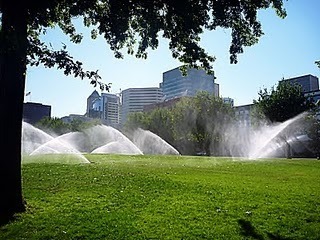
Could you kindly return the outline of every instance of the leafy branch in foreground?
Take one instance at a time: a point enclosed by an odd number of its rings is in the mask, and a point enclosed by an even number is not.
[[[66,49],[66,45],[63,45],[62,49],[57,51],[50,49],[42,42],[36,38],[29,37],[29,47],[28,51],[29,51],[27,62],[31,66],[37,66],[42,63],[46,67],[51,68],[56,66],[58,70],[62,68],[65,75],[69,75],[73,74],[76,77],[80,77],[81,79],[88,78],[95,88],[98,84],[100,88],[102,90],[109,91],[110,87],[110,83],[106,84],[101,81],[101,77],[98,73],[98,71],[85,71],[83,68],[83,63],[79,61],[74,60],[72,56],[70,56]]]

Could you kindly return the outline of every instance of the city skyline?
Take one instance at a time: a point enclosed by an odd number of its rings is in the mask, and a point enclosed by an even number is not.
[[[213,65],[217,82],[220,86],[220,97],[233,97],[235,106],[250,104],[258,95],[258,91],[263,88],[270,88],[283,78],[290,78],[310,74],[319,78],[320,69],[313,63],[320,58],[320,49],[319,45],[320,29],[316,26],[320,19],[317,11],[320,7],[320,2],[316,0],[305,2],[301,0],[284,2],[288,15],[285,19],[281,19],[275,14],[273,9],[259,11],[259,17],[265,34],[256,45],[244,48],[244,53],[239,56],[239,63],[235,65],[229,64],[229,57],[230,31],[225,29],[219,29],[213,32],[205,32],[202,36],[201,45],[212,55],[217,58]],[[157,50],[149,51],[148,59],[142,60],[127,55],[121,60],[115,58],[102,38],[95,40],[90,40],[89,30],[80,28],[79,32],[84,32],[84,38],[83,43],[79,45],[71,44],[59,29],[51,30],[43,37],[44,41],[49,42],[58,50],[62,42],[67,45],[67,49],[75,59],[83,62],[85,68],[89,70],[98,70],[105,83],[112,83],[110,93],[117,93],[127,88],[146,87],[159,87],[163,73],[182,64],[172,57],[168,47],[168,40],[161,39]],[[25,101],[37,102],[52,106],[52,117],[61,117],[71,114],[84,114],[86,110],[86,99],[95,89],[100,93],[99,89],[92,86],[88,80],[75,79],[71,76],[64,76],[62,71],[51,69],[28,67],[25,93],[32,93],[25,97]]]

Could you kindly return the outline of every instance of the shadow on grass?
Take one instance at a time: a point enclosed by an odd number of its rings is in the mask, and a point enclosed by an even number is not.
[[[238,220],[238,222],[241,229],[241,235],[243,235],[245,237],[251,237],[252,239],[261,240],[269,239],[272,240],[291,240],[291,238],[283,237],[282,236],[270,233],[267,233],[268,238],[264,238],[262,234],[258,233],[256,229],[254,227],[251,222],[243,219]]]

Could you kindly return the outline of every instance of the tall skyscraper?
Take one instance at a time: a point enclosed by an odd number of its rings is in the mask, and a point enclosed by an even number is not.
[[[126,89],[121,92],[122,105],[121,116],[121,123],[125,123],[127,119],[129,113],[138,112],[142,112],[144,108],[144,106],[151,104],[153,104],[161,101],[163,97],[162,91],[160,88],[156,87],[148,87],[146,88],[132,88]]]
[[[219,85],[214,82],[215,80],[214,74],[210,75],[205,72],[204,70],[200,69],[187,69],[187,75],[183,76],[179,68],[179,67],[163,73],[163,80],[160,86],[162,89],[164,97],[164,100],[168,100],[185,96],[195,96],[198,91],[206,91],[218,97],[219,95]]]

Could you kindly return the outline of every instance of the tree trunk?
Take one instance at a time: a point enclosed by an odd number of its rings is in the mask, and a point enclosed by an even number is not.
[[[1,139],[0,148],[1,155],[0,164],[0,225],[3,225],[13,218],[14,214],[25,210],[22,194],[21,175],[21,133],[23,106],[25,83],[27,44],[27,13],[24,1],[12,0],[8,1],[2,1],[1,5],[2,15],[2,27],[0,37],[0,82],[1,86],[0,101],[0,109],[1,113],[0,124],[0,137]]]

